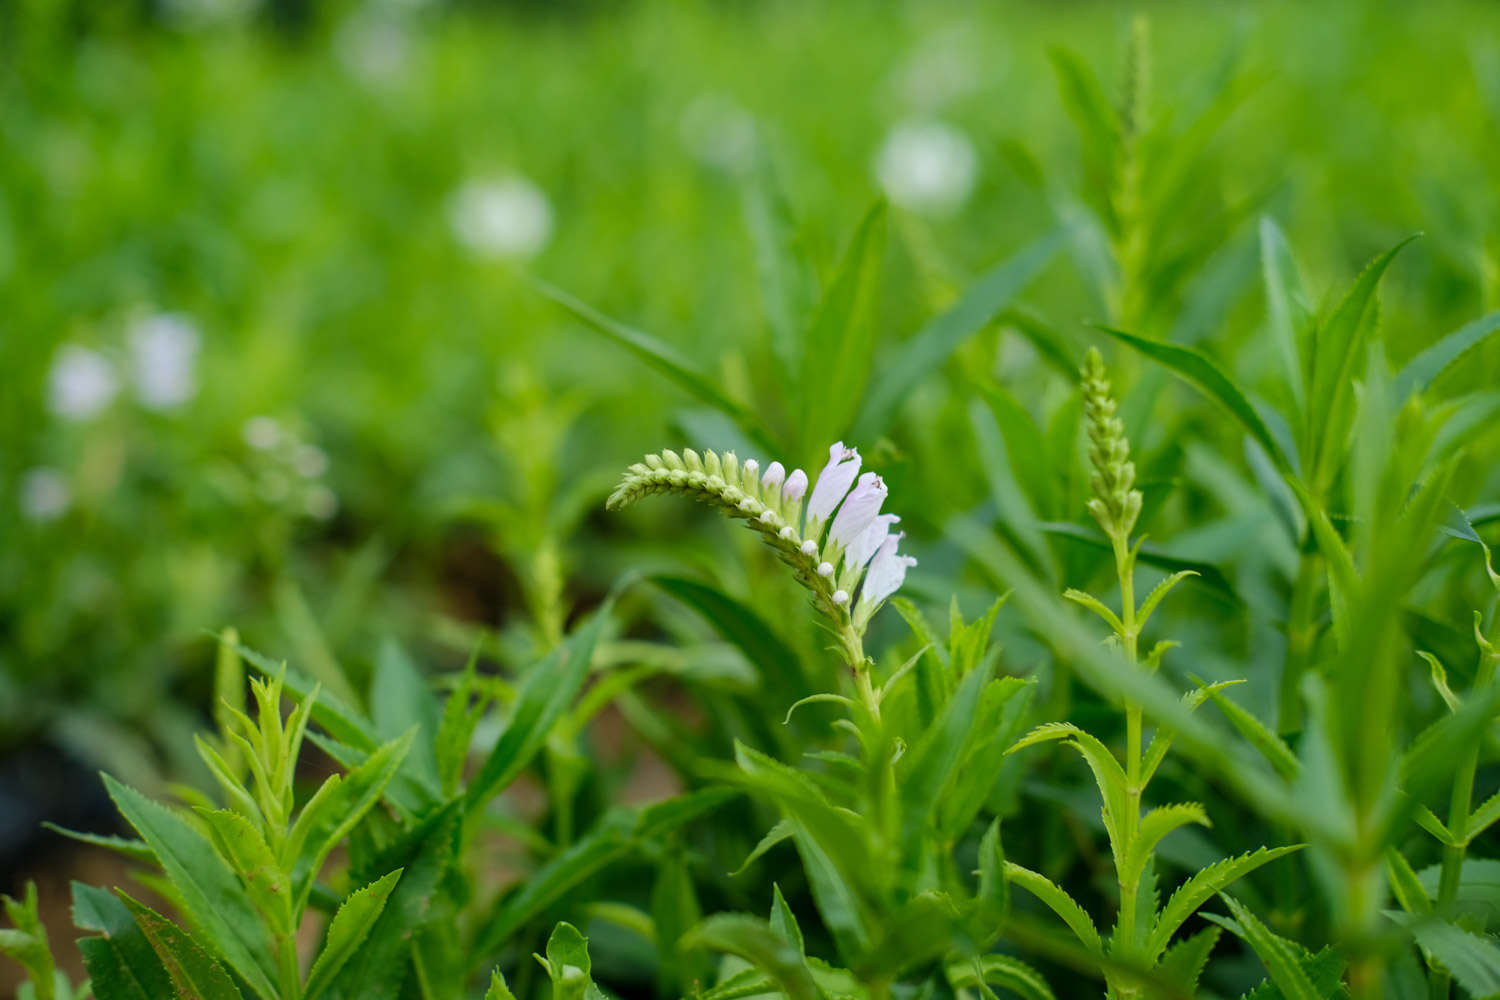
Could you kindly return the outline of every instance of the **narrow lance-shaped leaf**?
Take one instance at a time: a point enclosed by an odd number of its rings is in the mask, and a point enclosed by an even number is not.
[[[758,417],[719,388],[717,384],[671,346],[648,334],[612,319],[565,292],[545,282],[536,281],[535,286],[540,293],[565,309],[591,329],[624,348],[692,396],[724,413],[768,451],[775,450],[771,437]]]
[[[873,440],[887,430],[912,390],[923,378],[940,367],[966,339],[979,332],[1005,310],[1050,261],[1065,240],[1064,230],[1049,234],[996,265],[973,283],[956,303],[930,321],[895,350],[888,363],[882,364],[855,421],[855,436],[859,441]]]
[[[228,973],[211,954],[188,933],[159,914],[120,891],[119,895],[132,914],[166,970],[177,996],[183,1000],[243,1000],[243,996]]]
[[[366,940],[404,869],[398,868],[374,882],[356,891],[341,903],[328,928],[324,945],[309,974],[304,995],[307,1000],[316,1000],[349,959]]]
[[[232,968],[263,998],[274,1000],[276,970],[265,928],[235,874],[228,868],[207,840],[177,815],[104,774],[106,788],[119,809],[153,851],[194,919]]]
[[[1122,331],[1101,327],[1104,332],[1149,358],[1162,364],[1220,406],[1242,426],[1265,450],[1279,471],[1290,479],[1295,477],[1295,467],[1291,458],[1286,454],[1254,407],[1235,384],[1210,360],[1195,350],[1146,339]]]

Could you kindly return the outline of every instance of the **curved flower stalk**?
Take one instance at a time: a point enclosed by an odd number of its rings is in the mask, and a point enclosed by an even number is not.
[[[832,623],[849,663],[865,688],[869,684],[861,638],[875,612],[899,589],[915,559],[897,551],[903,534],[892,530],[900,517],[880,512],[888,491],[882,479],[872,471],[860,474],[861,458],[857,450],[838,441],[829,448],[829,459],[807,496],[809,478],[801,468],[788,473],[781,462],[773,461],[763,472],[755,459],[740,460],[732,453],[663,450],[631,466],[605,505],[616,510],[654,492],[684,494],[746,521],[778,552],[812,595],[815,607]]]

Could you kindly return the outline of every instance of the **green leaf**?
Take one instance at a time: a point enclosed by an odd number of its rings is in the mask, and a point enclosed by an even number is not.
[[[1172,734],[1164,725],[1155,731],[1142,759],[1141,774],[1141,783],[1142,787],[1148,784],[1163,761],[1172,744]],[[1184,707],[1190,712],[1195,711],[1213,694],[1224,688],[1245,682],[1237,680],[1222,681],[1212,685],[1204,684],[1200,679],[1193,677],[1194,682],[1199,686],[1183,695],[1181,701]]]
[[[1124,634],[1125,628],[1123,623],[1113,610],[1092,594],[1073,588],[1069,588],[1061,595],[1066,599],[1087,608],[1092,611],[1106,623],[1116,635]]]
[[[34,882],[28,880],[23,901],[18,902],[8,896],[0,895],[0,899],[14,929],[0,929],[0,951],[25,967],[38,1000],[54,1000],[58,978],[45,927],[39,915],[37,887]]]
[[[103,778],[106,788],[125,819],[136,829],[155,854],[194,921],[233,970],[266,1000],[274,1000],[277,973],[267,932],[243,886],[206,839],[179,816],[105,774]]]
[[[415,728],[417,734],[394,779],[406,788],[409,799],[422,802],[422,812],[437,804],[441,790],[434,742],[441,722],[440,707],[429,685],[399,644],[388,637],[380,646],[370,687],[370,702],[372,719],[382,741],[394,739]]]
[[[1009,749],[1007,754],[1047,741],[1060,740],[1077,750],[1085,760],[1093,774],[1104,804],[1104,820],[1114,854],[1118,857],[1124,855],[1128,845],[1121,825],[1128,813],[1127,777],[1113,754],[1095,737],[1070,723],[1054,722],[1038,726]]]
[[[1269,317],[1269,326],[1298,424],[1305,414],[1306,398],[1302,360],[1303,345],[1307,342],[1313,318],[1291,250],[1281,230],[1271,218],[1263,216],[1260,221],[1260,236],[1263,274]]]
[[[779,820],[760,840],[750,852],[738,868],[728,874],[732,877],[740,875],[752,864],[773,847],[793,837],[793,827],[787,820]]]
[[[244,884],[250,898],[277,935],[295,933],[294,906],[286,876],[279,861],[275,858],[260,832],[248,819],[236,812],[201,808],[196,811],[206,824],[213,842],[221,857],[227,859]]]
[[[979,851],[979,883],[976,901],[979,905],[981,918],[988,924],[997,924],[1004,919],[1010,910],[1009,881],[1006,877],[1006,860],[1000,834],[1000,821],[998,817],[992,821],[981,839]]]
[[[516,1000],[504,977],[498,970],[493,970],[491,977],[491,981],[483,1000]]]
[[[412,939],[432,918],[437,889],[457,855],[462,819],[462,802],[451,802],[419,824],[378,856],[369,867],[384,873],[404,869],[360,946],[353,948],[339,970],[323,989],[324,995],[339,1000],[392,1000],[400,995],[407,973]],[[363,878],[374,873],[359,873]]]
[[[409,732],[402,737],[382,745],[364,761],[345,774],[330,776],[302,809],[285,843],[286,860],[292,861],[293,880],[292,889],[298,908],[304,905],[322,865],[335,846],[349,835],[381,797],[399,767],[414,737],[414,733]]]
[[[911,751],[909,767],[900,779],[900,800],[902,804],[901,849],[903,861],[913,873],[922,867],[922,846],[932,841],[922,835],[933,828],[939,805],[949,790],[962,759],[970,750],[983,691],[993,671],[993,659],[989,666],[970,670],[934,725],[928,727]]]
[[[474,951],[479,954],[488,953],[501,945],[511,934],[566,894],[568,890],[643,844],[654,844],[681,826],[724,804],[737,793],[731,790],[709,787],[659,803],[638,812],[620,807],[608,812],[589,832],[529,875],[514,892],[500,901],[477,936]]]
[[[470,813],[477,816],[483,805],[518,776],[544,744],[553,726],[569,707],[587,679],[595,646],[610,615],[612,601],[606,601],[588,622],[579,628],[543,660],[531,668],[520,688],[507,727],[468,788],[467,801]]]
[[[72,885],[74,924],[81,930],[98,932],[103,937],[85,937],[78,941],[96,995],[103,1000],[159,1000],[172,995],[171,980],[152,946],[123,902],[111,892],[75,881]]]
[[[488,954],[505,942],[515,931],[564,895],[567,891],[632,850],[634,817],[628,810],[619,809],[609,812],[587,833],[528,876],[515,892],[506,897],[486,922],[476,940],[475,954]]]
[[[1210,563],[1178,557],[1149,544],[1137,543],[1137,561],[1171,573],[1190,571],[1200,578],[1214,596],[1236,605],[1241,603],[1234,586],[1216,566]],[[1070,522],[1044,522],[1039,526],[1045,533],[1070,539],[1104,552],[1111,552],[1111,542],[1097,529]]]
[[[819,1000],[820,994],[800,950],[791,942],[778,935],[768,923],[748,915],[720,913],[705,919],[684,938],[684,946],[701,948],[739,956],[772,978],[791,1000]]]
[[[1136,833],[1123,857],[1120,868],[1120,882],[1127,885],[1138,884],[1157,845],[1163,838],[1180,827],[1190,824],[1197,824],[1207,827],[1211,825],[1201,805],[1194,803],[1185,803],[1165,806],[1149,810],[1139,821]]]
[[[1005,877],[1012,883],[1025,889],[1047,906],[1069,927],[1092,956],[1103,956],[1103,948],[1098,932],[1086,911],[1061,888],[1041,874],[1011,862],[1005,862]]]
[[[118,890],[119,895],[156,953],[171,980],[176,996],[184,1000],[243,1000],[243,996],[226,970],[188,933],[154,911]]]
[[[800,377],[802,404],[798,455],[810,458],[848,430],[865,389],[873,357],[876,326],[865,313],[873,293],[884,247],[886,210],[883,202],[878,202],[867,211],[856,230],[804,336]]]
[[[1421,946],[1448,970],[1459,985],[1474,997],[1490,997],[1500,991],[1500,946],[1492,937],[1471,932],[1439,919],[1418,917],[1400,911],[1386,910],[1385,916],[1406,928]]]
[[[811,314],[816,292],[816,280],[788,200],[777,180],[768,155],[762,147],[757,152],[755,168],[744,192],[744,212],[752,242],[764,309],[770,330],[770,347],[784,378],[794,378],[801,355],[801,337],[806,317]]]
[[[156,863],[155,855],[142,840],[70,830],[50,822],[43,822],[42,827],[72,840],[110,850],[130,859],[152,865]]]
[[[778,886],[773,882],[773,901],[768,923],[772,931],[777,937],[796,948],[799,954],[805,954],[805,941],[801,930]]]
[[[871,442],[888,429],[913,390],[926,376],[940,367],[965,340],[982,330],[1006,309],[1020,292],[1045,268],[1064,241],[1065,233],[1060,230],[1044,237],[997,264],[973,283],[956,303],[930,321],[897,348],[889,359],[883,361],[856,419],[855,439]],[[1022,445],[1006,438],[1013,452]]]
[[[533,283],[540,293],[569,312],[591,329],[625,349],[696,399],[724,413],[768,451],[775,451],[770,434],[756,415],[722,391],[717,384],[671,346],[643,332],[616,321],[554,286],[538,280]]]
[[[1394,847],[1388,847],[1385,853],[1387,875],[1393,894],[1406,912],[1418,915],[1426,914],[1432,910],[1431,899],[1404,855]]]
[[[1215,689],[1208,695],[1239,733],[1256,748],[1282,777],[1290,781],[1295,780],[1300,772],[1301,764],[1287,744],[1261,720]]]
[[[741,651],[772,692],[801,693],[805,688],[800,661],[794,650],[781,639],[776,629],[748,605],[709,585],[691,579],[669,575],[656,575],[646,578],[649,582],[699,613],[723,638]]]
[[[1172,574],[1161,581],[1154,587],[1138,610],[1138,628],[1144,629],[1152,614],[1161,601],[1183,580],[1198,575],[1194,570],[1183,570]]]
[[[398,868],[375,881],[352,893],[341,903],[330,924],[321,950],[309,974],[304,995],[307,1000],[316,1000],[348,960],[365,941],[383,910],[387,900],[403,873],[403,869]]]
[[[381,743],[373,723],[329,690],[320,690],[317,683],[282,661],[275,660],[239,644],[229,642],[232,648],[249,663],[268,678],[282,677],[285,692],[300,703],[317,691],[310,718],[335,738],[364,752],[371,752]]]
[[[1290,480],[1295,477],[1294,464],[1244,394],[1205,356],[1194,350],[1138,337],[1122,331],[1101,327],[1102,331],[1162,365],[1219,405],[1249,433],[1271,458],[1277,469]]]
[[[598,992],[591,979],[591,962],[586,939],[573,925],[563,922],[555,927],[547,942],[545,960],[538,958],[553,982],[553,1000],[582,1000]]]
[[[774,803],[793,827],[794,839],[821,915],[843,955],[864,955],[869,953],[876,919],[868,891],[869,881],[875,873],[868,831],[860,817],[832,806],[808,776],[744,745],[736,743],[736,758],[750,788]]]
[[[1303,966],[1305,951],[1293,942],[1274,934],[1251,912],[1231,897],[1224,895],[1223,899],[1238,925],[1242,936],[1265,965],[1272,981],[1287,1000],[1324,1000],[1324,995],[1313,982]]]
[[[1399,402],[1404,400],[1411,394],[1425,392],[1440,375],[1454,364],[1466,353],[1475,348],[1500,328],[1500,310],[1475,320],[1445,336],[1422,351],[1408,362],[1396,376],[1393,385],[1394,398]]]
[[[1226,887],[1265,864],[1301,849],[1303,845],[1290,845],[1273,848],[1262,848],[1246,854],[1222,860],[1199,871],[1187,880],[1175,891],[1159,914],[1147,939],[1146,952],[1148,956],[1159,956],[1166,948],[1175,932],[1207,901]]]
[[[1161,976],[1190,996],[1196,996],[1198,992],[1198,982],[1210,956],[1221,935],[1219,927],[1209,927],[1190,937],[1179,941],[1167,950],[1158,964],[1158,970]]]
[[[1456,903],[1461,919],[1465,916],[1473,918],[1479,926],[1488,929],[1500,927],[1500,860],[1470,857],[1462,861],[1456,899]],[[1441,875],[1441,864],[1433,864],[1417,872],[1417,879],[1427,897],[1436,899],[1440,893]]]
[[[949,985],[955,990],[975,988],[982,982],[990,986],[997,986],[1007,990],[1026,1000],[1055,1000],[1055,995],[1041,973],[1021,960],[1010,955],[988,954],[974,959],[951,962],[945,965],[945,972]]]
[[[1344,457],[1342,443],[1349,426],[1353,376],[1365,343],[1373,326],[1374,297],[1379,281],[1396,254],[1413,239],[1415,234],[1404,239],[1368,264],[1331,316],[1316,329],[1313,350],[1312,373],[1308,396],[1307,455],[1314,485],[1324,485]]]

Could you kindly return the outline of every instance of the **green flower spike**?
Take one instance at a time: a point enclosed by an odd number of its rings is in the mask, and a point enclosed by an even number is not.
[[[1101,356],[1096,348],[1089,348],[1081,371],[1085,422],[1090,443],[1089,458],[1094,471],[1090,481],[1096,496],[1088,501],[1089,512],[1112,539],[1126,540],[1133,530],[1141,510],[1142,494],[1134,489],[1135,467],[1129,460],[1130,448],[1122,422],[1116,415],[1117,404],[1110,394],[1111,385]]]

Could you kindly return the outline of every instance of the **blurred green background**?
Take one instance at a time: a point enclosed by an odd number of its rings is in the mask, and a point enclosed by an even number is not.
[[[872,201],[890,202],[890,232],[874,310],[880,360],[989,266],[1069,222],[1067,247],[1025,294],[1026,313],[1074,349],[1095,341],[1085,322],[1114,318],[1084,154],[1049,52],[1064,45],[1115,94],[1133,8],[1100,3],[501,2],[249,0],[13,0],[0,8],[0,890],[37,841],[40,818],[88,825],[97,766],[147,785],[194,773],[188,734],[207,719],[213,644],[205,633],[234,623],[253,646],[313,668],[337,662],[358,677],[380,637],[393,633],[437,662],[461,661],[477,629],[494,630],[494,657],[523,663],[630,566],[691,564],[734,576],[723,526],[675,507],[605,518],[601,500],[622,465],[664,445],[734,445],[737,432],[536,291],[538,277],[674,345],[743,401],[775,396],[775,370],[761,363],[768,324],[745,201],[774,182],[797,221],[797,240],[824,276]],[[1277,220],[1318,294],[1339,290],[1368,258],[1413,231],[1426,233],[1384,283],[1383,321],[1394,362],[1500,303],[1495,228],[1500,147],[1500,7],[1437,1],[1420,4],[1150,4],[1152,120],[1175,142],[1163,153],[1154,301],[1128,314],[1141,333],[1205,345],[1251,381],[1268,367],[1256,219]],[[939,525],[984,495],[957,386],[977,370],[1044,410],[1072,390],[1004,323],[966,345],[944,376],[923,381],[885,438],[855,442],[890,470],[927,576],[913,587],[942,601],[959,558],[938,548]],[[1493,345],[1454,378],[1494,383]],[[1194,527],[1203,510],[1186,503],[1152,535]],[[1143,450],[1159,449],[1167,426],[1130,427]],[[1204,558],[1228,558],[1219,540],[1203,540]]]

